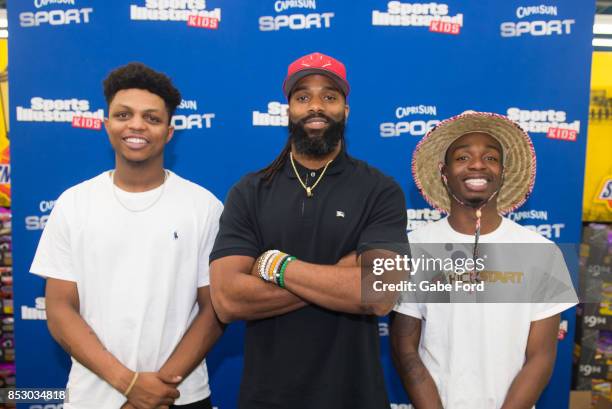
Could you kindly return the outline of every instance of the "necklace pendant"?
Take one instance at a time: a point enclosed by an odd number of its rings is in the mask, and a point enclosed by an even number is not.
[[[309,198],[313,196],[311,187],[306,187],[307,198],[308,196]]]

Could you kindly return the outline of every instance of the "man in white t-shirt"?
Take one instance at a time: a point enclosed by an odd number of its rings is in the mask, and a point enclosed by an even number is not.
[[[115,168],[66,190],[57,201],[43,233],[30,272],[46,278],[46,307],[49,331],[72,358],[65,409],[169,408],[202,409],[211,408],[207,370],[204,357],[223,332],[223,326],[217,319],[210,300],[208,259],[217,231],[222,205],[209,191],[163,168],[164,148],[174,134],[169,120],[182,98],[167,76],[138,63],[130,63],[111,72],[103,84],[109,112],[105,127],[115,154]]]
[[[430,205],[448,213],[448,217],[409,233],[409,242],[434,255],[434,243],[447,249],[459,248],[458,243],[472,243],[468,258],[474,262],[485,247],[497,242],[495,249],[506,256],[507,265],[539,264],[540,269],[531,274],[511,269],[499,276],[477,274],[475,268],[467,274],[446,273],[448,283],[460,281],[475,285],[482,282],[506,295],[506,302],[425,302],[415,294],[405,293],[395,309],[391,324],[391,339],[393,358],[405,388],[416,409],[495,409],[532,408],[549,380],[555,361],[560,312],[575,305],[575,295],[564,260],[558,248],[545,238],[500,215],[523,204],[531,190],[535,179],[535,155],[530,138],[519,126],[502,116],[488,113],[468,112],[443,122],[426,136],[415,149],[413,160],[413,173],[417,185]],[[522,302],[518,302],[519,296],[535,281],[540,281],[540,287],[550,288],[550,283],[565,283],[553,296],[531,291]],[[476,290],[471,290],[466,294],[455,294],[455,301],[460,299],[477,300]],[[520,256],[507,256],[513,250]],[[553,278],[541,285],[551,274]]]

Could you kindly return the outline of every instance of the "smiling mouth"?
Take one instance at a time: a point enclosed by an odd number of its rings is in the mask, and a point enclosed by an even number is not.
[[[305,126],[311,129],[321,129],[329,125],[327,120],[323,118],[318,117],[316,118],[311,118],[304,122]]]
[[[468,190],[477,192],[481,192],[487,189],[489,182],[487,179],[483,178],[469,178],[464,180],[464,183]]]
[[[130,148],[133,149],[140,149],[147,145],[149,143],[147,139],[140,137],[134,136],[130,136],[128,137],[122,138],[123,142]]]

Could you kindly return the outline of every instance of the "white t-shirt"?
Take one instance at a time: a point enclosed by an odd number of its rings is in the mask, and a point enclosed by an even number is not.
[[[130,193],[114,188],[108,171],[68,189],[58,199],[44,230],[30,271],[36,275],[77,282],[81,314],[103,344],[123,365],[134,371],[158,371],[166,361],[182,338],[198,311],[197,288],[209,285],[209,255],[218,230],[218,222],[223,206],[215,196],[205,189],[170,172],[164,186],[146,192]],[[67,409],[118,409],[125,401],[124,396],[73,358],[68,384],[70,402],[63,405]],[[179,385],[180,397],[175,404],[185,404],[204,399],[210,395],[205,360]],[[154,202],[146,211],[134,212],[128,210],[144,209]]]
[[[514,379],[523,366],[531,322],[553,316],[573,306],[576,302],[536,303],[398,303],[394,310],[400,313],[422,319],[422,327],[419,354],[437,386],[444,409],[491,409],[500,408]],[[445,218],[410,232],[409,243],[473,243],[475,237],[455,232]],[[504,217],[501,224],[494,232],[480,236],[479,243],[553,243],[538,234]],[[561,256],[559,272],[567,282],[571,282],[565,263]]]

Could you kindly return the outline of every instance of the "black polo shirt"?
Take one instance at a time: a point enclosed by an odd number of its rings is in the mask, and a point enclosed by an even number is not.
[[[404,194],[396,182],[364,162],[341,153],[329,167],[309,199],[297,179],[289,160],[270,182],[263,181],[261,174],[250,174],[242,178],[230,191],[220,221],[220,229],[210,257],[210,261],[232,255],[244,255],[256,258],[268,249],[279,249],[307,262],[319,264],[334,264],[342,257],[352,251],[362,252],[367,245],[389,243],[407,243],[406,228],[407,223]],[[296,311],[271,318],[247,322],[244,358],[244,369],[239,401],[240,409],[385,409],[389,407],[380,361],[377,317],[336,312],[314,305],[309,305]],[[310,187],[323,170],[311,171],[295,163],[303,182]]]

